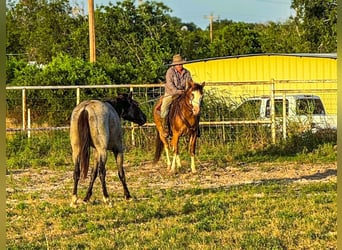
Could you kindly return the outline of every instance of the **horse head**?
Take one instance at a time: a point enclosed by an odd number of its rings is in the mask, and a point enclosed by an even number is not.
[[[188,87],[186,91],[185,90],[185,94],[189,100],[189,105],[191,106],[193,114],[195,116],[199,114],[200,110],[201,103],[203,95],[203,89],[205,85],[205,81],[201,84],[195,83],[193,81],[189,81],[191,82],[188,82]]]
[[[132,97],[133,93],[131,92],[127,94],[119,94],[116,100],[116,105],[114,107],[120,116],[125,120],[127,120],[135,123],[141,126],[146,123],[147,119],[146,116],[140,108],[138,102],[134,100],[133,99]]]

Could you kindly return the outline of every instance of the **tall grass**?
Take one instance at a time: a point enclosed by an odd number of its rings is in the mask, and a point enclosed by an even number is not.
[[[235,129],[235,137],[230,133],[231,129],[220,126],[213,128],[202,128],[201,136],[198,140],[197,147],[197,158],[203,161],[210,160],[218,163],[224,162],[289,160],[307,162],[332,162],[336,161],[336,131],[327,131],[315,133],[309,132],[293,135],[286,140],[281,140],[276,145],[271,144],[267,131],[263,128],[253,126],[247,127],[247,126]],[[54,167],[71,164],[71,150],[68,131],[52,131],[48,132],[41,132],[34,134],[29,139],[25,133],[18,133],[7,136],[6,147],[7,165],[8,169],[13,169],[45,166]],[[124,137],[126,149],[126,160],[137,163],[142,162],[151,161],[153,157],[156,132],[154,128],[137,128],[134,133],[134,145],[133,143],[130,130],[127,130]],[[180,142],[181,154],[185,156],[188,154],[187,149],[187,138],[181,138]]]

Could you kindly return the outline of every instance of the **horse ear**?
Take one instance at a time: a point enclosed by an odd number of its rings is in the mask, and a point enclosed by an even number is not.
[[[129,99],[132,99],[133,93],[131,90],[128,95]]]
[[[193,88],[194,84],[195,83],[191,80],[189,80],[186,85],[187,85],[187,89],[189,89]]]
[[[202,85],[203,88],[205,86],[205,82],[202,82],[201,86]]]

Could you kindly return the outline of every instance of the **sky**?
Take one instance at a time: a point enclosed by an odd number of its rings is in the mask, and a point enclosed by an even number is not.
[[[251,23],[264,23],[269,21],[280,22],[286,21],[294,12],[290,7],[292,0],[157,0],[157,2],[163,2],[164,4],[172,9],[171,16],[175,16],[181,19],[183,23],[188,23],[192,22],[202,29],[209,27],[209,16],[213,14],[214,20],[221,20],[225,19],[229,20],[246,22]],[[94,5],[106,5],[110,2],[114,4],[119,1],[113,0],[94,0]],[[83,3],[87,6],[87,0]]]

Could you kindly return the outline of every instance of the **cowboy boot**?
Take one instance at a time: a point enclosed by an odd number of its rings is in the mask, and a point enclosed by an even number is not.
[[[166,137],[169,135],[169,131],[167,121],[167,117],[163,118],[161,118],[161,120],[163,131],[163,136]]]

